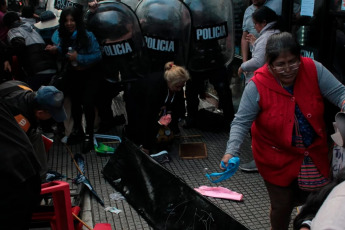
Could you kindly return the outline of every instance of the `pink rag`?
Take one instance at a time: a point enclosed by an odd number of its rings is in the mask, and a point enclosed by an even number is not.
[[[201,186],[198,188],[194,188],[196,191],[205,196],[213,197],[218,198],[228,199],[232,200],[241,201],[243,197],[243,195],[239,193],[235,192],[223,187],[215,187]]]
[[[168,115],[164,115],[159,119],[158,123],[161,125],[168,126],[170,123],[172,119],[171,116],[171,114],[166,114]]]

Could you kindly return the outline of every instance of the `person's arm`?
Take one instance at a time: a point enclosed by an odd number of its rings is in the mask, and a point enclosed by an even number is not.
[[[246,39],[246,37],[248,34],[248,32],[247,31],[243,31],[241,41],[241,47],[242,61],[245,62],[248,60],[249,54],[249,44]]]
[[[9,61],[7,59],[4,63],[4,71],[12,72],[11,66]]]
[[[7,38],[9,45],[11,55],[19,55],[24,52],[26,44],[25,43],[25,39],[17,29],[16,28],[8,31]]]
[[[316,66],[318,78],[318,82],[320,89],[322,95],[335,105],[344,110],[345,108],[345,86],[339,81],[335,78],[333,74],[320,63],[316,61],[314,61]]]
[[[231,125],[230,135],[228,140],[226,149],[225,154],[221,160],[227,165],[229,159],[235,156],[239,156],[239,151],[242,144],[250,129],[253,122],[256,118],[257,114],[261,111],[258,103],[259,101],[259,94],[256,87],[255,83],[252,81],[250,81],[244,90],[239,107],[239,108]]]
[[[261,37],[264,35],[261,35],[257,40],[253,49],[252,56],[253,57],[249,60],[241,64],[241,67],[244,72],[253,72],[265,64],[265,50],[268,37]]]
[[[243,20],[242,29],[241,46],[242,61],[244,62],[248,60],[249,56],[249,44],[246,38],[249,33],[251,27],[250,26],[251,17],[252,13],[252,9],[250,5],[245,11],[244,13]]]
[[[86,66],[97,62],[101,60],[102,58],[102,56],[99,44],[92,32],[88,32],[89,42],[90,45],[89,46],[87,50],[87,53],[83,53],[81,52],[77,54],[76,59],[78,63],[84,66]]]
[[[91,12],[95,12],[96,11],[98,7],[98,3],[97,0],[88,0],[88,5],[89,9]]]

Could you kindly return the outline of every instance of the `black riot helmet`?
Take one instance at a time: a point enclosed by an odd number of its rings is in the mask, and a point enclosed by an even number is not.
[[[120,70],[121,76],[121,81],[130,81],[142,77],[144,77],[148,70],[149,66],[145,42],[142,35],[138,19],[132,9],[125,4],[115,1],[101,1],[94,12],[87,12],[87,28],[94,33],[101,47],[103,56],[103,69],[109,81],[118,81],[118,73]]]
[[[136,14],[140,22],[142,30],[147,46],[153,67],[159,70],[163,70],[164,64],[167,62],[172,61],[176,64],[184,66],[187,64],[191,27],[191,16],[188,9],[184,3],[178,0],[146,0],[139,3],[136,9]]]
[[[195,71],[200,71],[216,69],[222,66],[226,66],[230,64],[233,58],[234,52],[234,23],[232,5],[232,0],[226,0],[212,1],[206,0],[183,0],[190,10],[192,17],[192,31],[190,55],[188,69]]]

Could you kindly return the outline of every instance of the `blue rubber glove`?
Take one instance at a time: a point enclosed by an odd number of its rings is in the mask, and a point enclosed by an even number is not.
[[[213,183],[217,183],[227,179],[234,175],[234,174],[238,169],[240,162],[240,161],[239,157],[233,157],[230,159],[229,160],[227,168],[222,160],[221,162],[221,166],[225,169],[227,169],[223,172],[219,173],[212,173],[210,174],[206,173],[206,177]],[[218,179],[214,180],[211,179],[211,177],[219,177]]]

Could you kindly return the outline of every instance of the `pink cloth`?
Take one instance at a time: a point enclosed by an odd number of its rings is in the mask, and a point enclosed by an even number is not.
[[[170,123],[172,119],[171,116],[171,114],[168,114],[163,116],[159,119],[158,123],[161,125],[168,126]]]
[[[205,196],[213,197],[218,198],[228,199],[232,200],[241,201],[243,197],[243,195],[239,193],[235,192],[223,187],[215,187],[201,186],[198,188],[194,188],[196,191]]]

